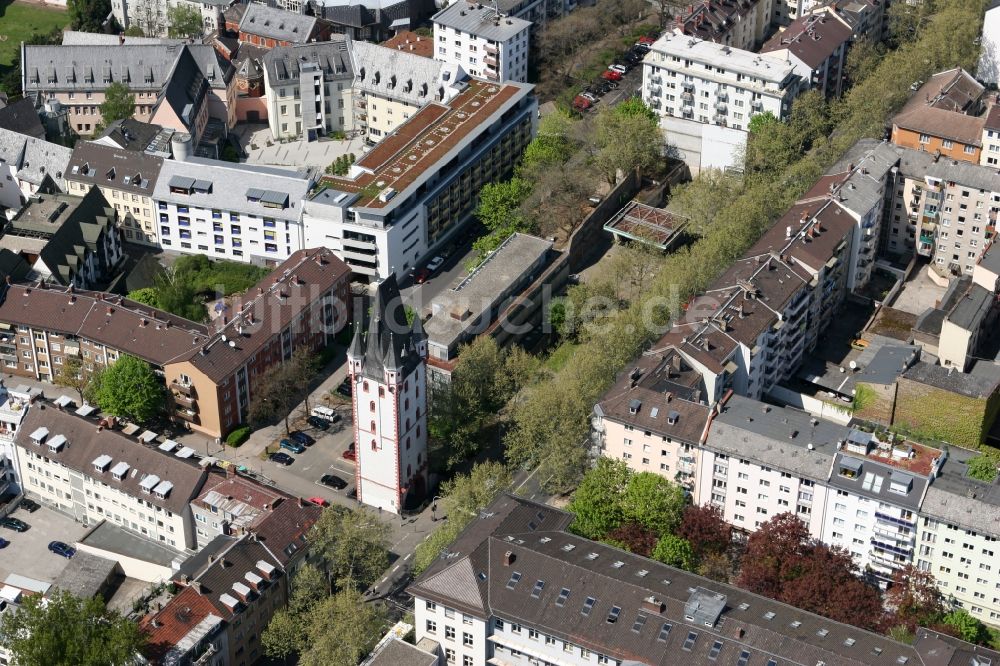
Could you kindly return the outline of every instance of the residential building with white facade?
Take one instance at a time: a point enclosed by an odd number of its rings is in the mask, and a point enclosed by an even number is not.
[[[447,103],[465,89],[469,76],[459,64],[426,58],[404,50],[393,49],[363,41],[350,41],[351,63],[354,68],[353,93],[353,129],[362,133],[370,143],[375,144],[392,133],[425,105],[433,102]]]
[[[97,419],[64,411],[51,404],[36,403],[28,412],[15,437],[19,458],[18,462],[23,489],[43,503],[59,510],[87,525],[95,525],[104,520],[180,551],[194,548],[196,544],[190,502],[197,496],[209,473],[195,462],[170,455],[109,428],[100,429]],[[83,408],[77,413],[93,413],[94,408]]]
[[[655,42],[643,62],[642,98],[661,118],[661,125],[671,144],[676,146],[691,169],[740,167],[741,154],[746,142],[746,131],[752,116],[766,111],[783,120],[789,116],[793,99],[808,87],[791,65],[781,58],[763,55],[675,32],[664,35]]]
[[[417,506],[426,498],[429,490],[429,466],[427,440],[427,341],[418,315],[409,325],[395,277],[391,275],[379,283],[372,303],[372,316],[366,334],[357,324],[347,354],[350,371],[356,462],[357,501],[367,505],[398,514]]]
[[[302,223],[302,204],[313,182],[308,172],[195,158],[186,161],[164,160],[153,195],[158,217],[157,232],[158,242],[163,248],[187,254],[198,254],[267,266],[275,266],[303,247]]]
[[[921,633],[912,646],[846,625],[578,536],[568,531],[572,514],[505,494],[476,516],[455,542],[408,588],[414,599],[416,640],[437,643],[444,663],[464,666],[554,664],[570,666],[644,664],[736,664],[821,663],[833,666],[862,663],[872,666],[931,666],[944,654],[957,656],[948,666],[967,666],[972,645],[947,646],[933,633]],[[1000,658],[1000,653],[985,651],[980,655]]]
[[[64,176],[72,155],[72,149],[6,129],[0,128],[0,206],[16,210],[29,198],[37,194],[54,191],[66,191],[66,184]]]
[[[767,35],[772,23],[774,10],[772,0],[711,0],[689,6],[688,11],[678,14],[674,20],[674,27],[685,35],[738,49],[750,51],[758,47]]]
[[[346,177],[324,176],[319,185],[327,187],[304,203],[303,226],[306,247],[331,247],[357,274],[380,280],[393,273],[400,279],[429,257],[470,221],[482,185],[507,177],[536,131],[537,103],[528,85],[510,83],[498,85],[472,78],[462,85],[462,91],[448,101],[427,104],[364,156],[359,158]]]
[[[531,22],[501,13],[497,13],[492,4],[472,4],[460,0],[439,11],[432,19],[434,26],[435,59],[460,66],[472,76],[484,78],[496,82],[527,82]]]
[[[268,122],[272,137],[276,140],[305,138],[311,141],[337,131],[349,131],[354,127],[352,97],[353,73],[349,41],[341,37],[329,41],[274,48],[264,54],[262,61],[268,109]]]
[[[996,168],[1000,165],[1000,106],[994,102],[989,108],[986,114],[981,138],[982,150],[980,156],[980,165],[989,166]]]

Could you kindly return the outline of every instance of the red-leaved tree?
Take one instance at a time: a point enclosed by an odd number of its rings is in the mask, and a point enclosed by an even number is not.
[[[651,530],[635,522],[630,521],[608,533],[606,539],[622,545],[630,552],[646,557],[650,556],[658,541],[657,535]]]
[[[929,571],[922,571],[911,564],[895,572],[892,584],[885,596],[886,615],[883,628],[887,630],[904,625],[909,632],[915,632],[917,626],[930,626],[940,622],[946,611],[942,596],[936,585],[934,577]]]
[[[724,521],[722,513],[717,507],[710,505],[701,506],[697,505],[690,505],[685,508],[680,525],[677,531],[677,536],[685,539],[690,543],[696,558],[700,561],[710,554],[723,554],[728,550],[732,539],[732,526]]]
[[[807,526],[792,513],[782,513],[764,523],[759,530],[749,537],[737,584],[744,588],[834,620],[873,630],[880,626],[882,618],[882,607],[879,590],[858,578],[850,555],[847,551],[829,546],[810,538]]]

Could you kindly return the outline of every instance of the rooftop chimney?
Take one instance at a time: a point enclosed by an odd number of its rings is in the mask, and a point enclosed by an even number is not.
[[[512,565],[516,559],[515,554],[511,551],[506,551],[503,558],[503,566],[508,567]]]

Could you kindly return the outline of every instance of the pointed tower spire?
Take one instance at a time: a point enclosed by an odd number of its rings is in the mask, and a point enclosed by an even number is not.
[[[347,350],[347,355],[349,359],[362,359],[364,354],[364,350],[362,329],[362,325],[360,321],[356,321],[354,324],[354,330],[351,342]]]

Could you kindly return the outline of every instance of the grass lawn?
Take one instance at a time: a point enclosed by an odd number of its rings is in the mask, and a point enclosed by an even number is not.
[[[69,14],[64,10],[8,0],[0,0],[0,70],[11,66],[20,47],[21,41],[27,41],[32,35],[49,33],[54,29],[61,29],[69,24]]]

